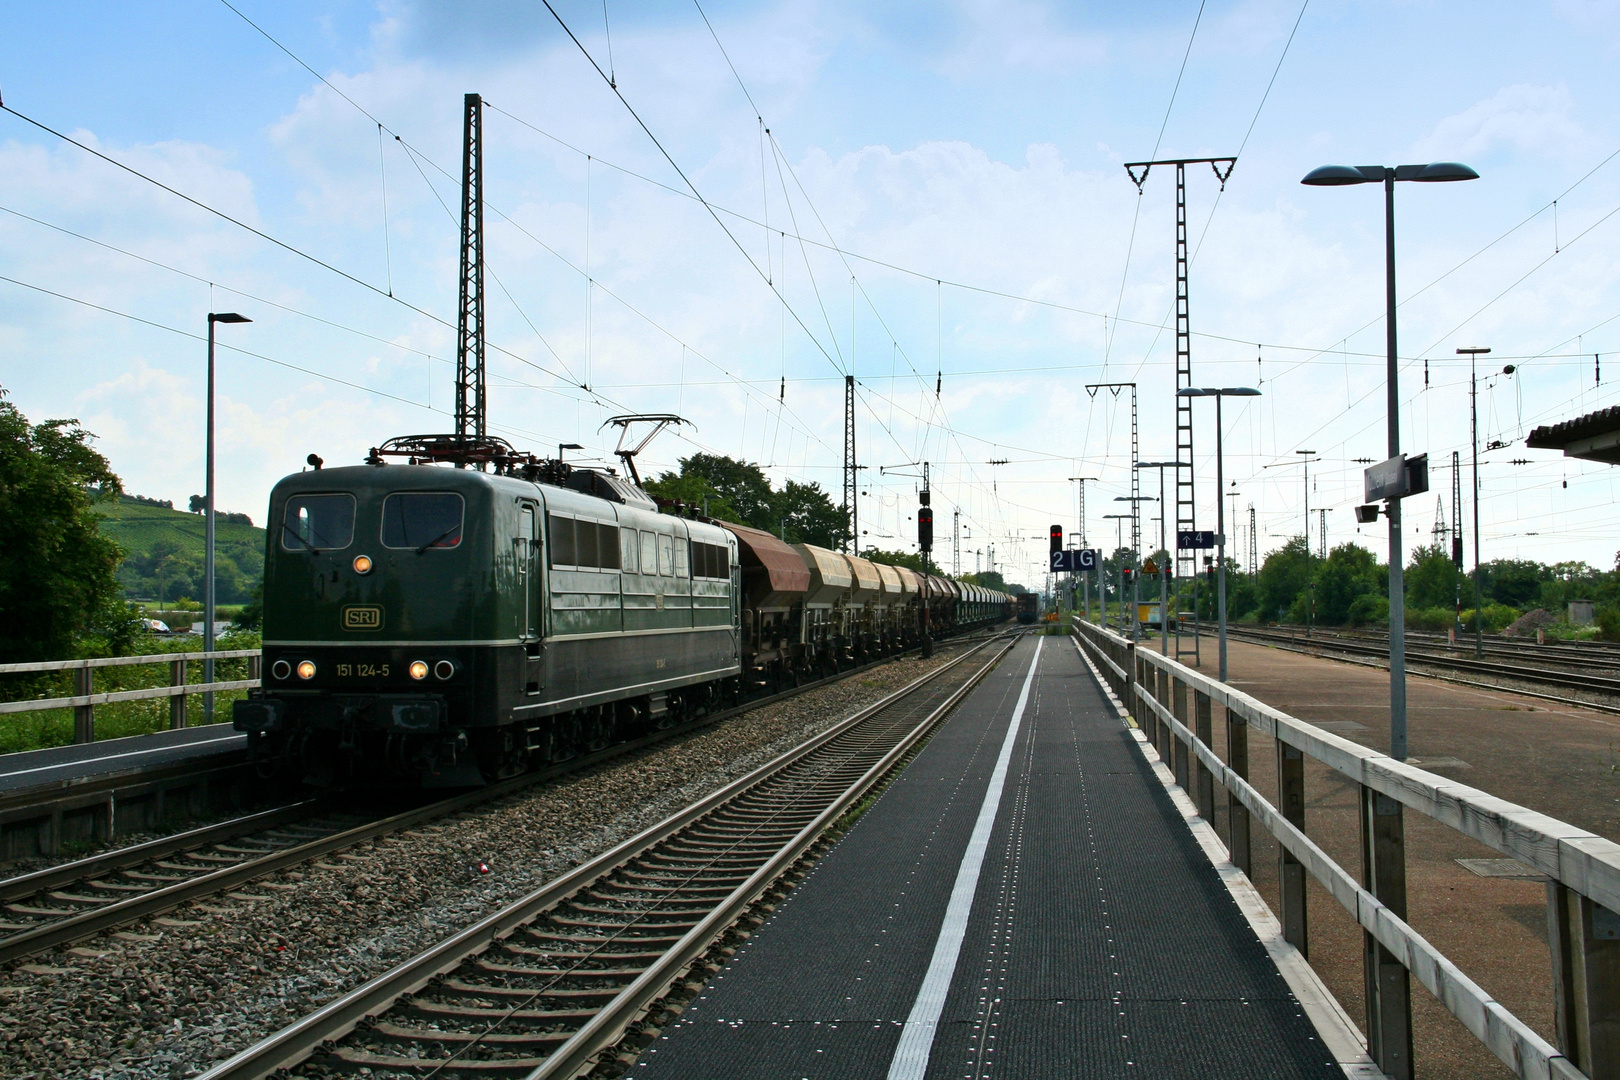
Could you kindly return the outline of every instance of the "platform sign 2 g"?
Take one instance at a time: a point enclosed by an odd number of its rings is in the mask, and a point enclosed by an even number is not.
[[[1051,552],[1049,571],[1054,572],[1088,572],[1096,568],[1098,561],[1096,549],[1065,549]]]

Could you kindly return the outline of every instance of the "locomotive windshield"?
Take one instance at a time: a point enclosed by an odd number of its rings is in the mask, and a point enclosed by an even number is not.
[[[315,551],[346,548],[353,538],[356,499],[350,494],[295,495],[288,499],[285,508],[281,544],[284,549]]]
[[[452,493],[410,493],[391,493],[384,501],[382,519],[382,544],[390,548],[413,548],[423,552],[430,547],[443,548],[457,547],[461,542],[464,508],[462,496]]]

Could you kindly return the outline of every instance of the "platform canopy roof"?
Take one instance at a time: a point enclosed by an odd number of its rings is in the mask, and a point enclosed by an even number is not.
[[[1562,423],[1539,427],[1533,430],[1526,441],[1529,448],[1562,450],[1566,456],[1620,465],[1620,406],[1612,406]]]

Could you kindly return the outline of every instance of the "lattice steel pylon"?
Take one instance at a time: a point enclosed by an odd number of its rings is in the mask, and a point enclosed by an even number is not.
[[[1140,557],[1141,547],[1140,512],[1140,470],[1135,466],[1140,459],[1137,386],[1135,382],[1085,384],[1086,391],[1094,397],[1097,390],[1108,389],[1116,398],[1120,390],[1129,388],[1131,396],[1131,495],[1129,500],[1132,508],[1131,523],[1131,541],[1130,550],[1135,557]]]
[[[485,368],[484,246],[482,176],[481,96],[470,92],[464,99],[464,142],[463,153],[458,336],[457,341],[456,434],[482,439],[486,433]]]
[[[1126,171],[1140,191],[1153,165],[1174,165],[1176,173],[1176,391],[1191,387],[1190,337],[1185,168],[1188,164],[1209,163],[1223,190],[1235,164],[1235,157],[1197,159],[1173,159],[1125,164]],[[1176,527],[1177,533],[1196,529],[1195,488],[1193,470],[1193,435],[1191,399],[1177,395],[1176,400]],[[1178,546],[1176,553],[1176,573],[1179,578],[1197,573],[1196,551]]]
[[[855,420],[855,379],[853,375],[846,375],[844,459],[843,468],[843,493],[844,507],[850,527],[849,551],[853,554],[859,554],[857,495],[857,474]]]
[[[1248,508],[1249,512],[1248,563],[1248,572],[1251,577],[1257,574],[1258,566],[1257,549],[1256,514],[1254,503],[1250,503]]]

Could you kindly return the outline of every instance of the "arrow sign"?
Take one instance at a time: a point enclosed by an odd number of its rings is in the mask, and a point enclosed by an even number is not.
[[[1206,530],[1177,531],[1177,549],[1190,549],[1194,550],[1213,549],[1216,545],[1216,539],[1214,531]]]

